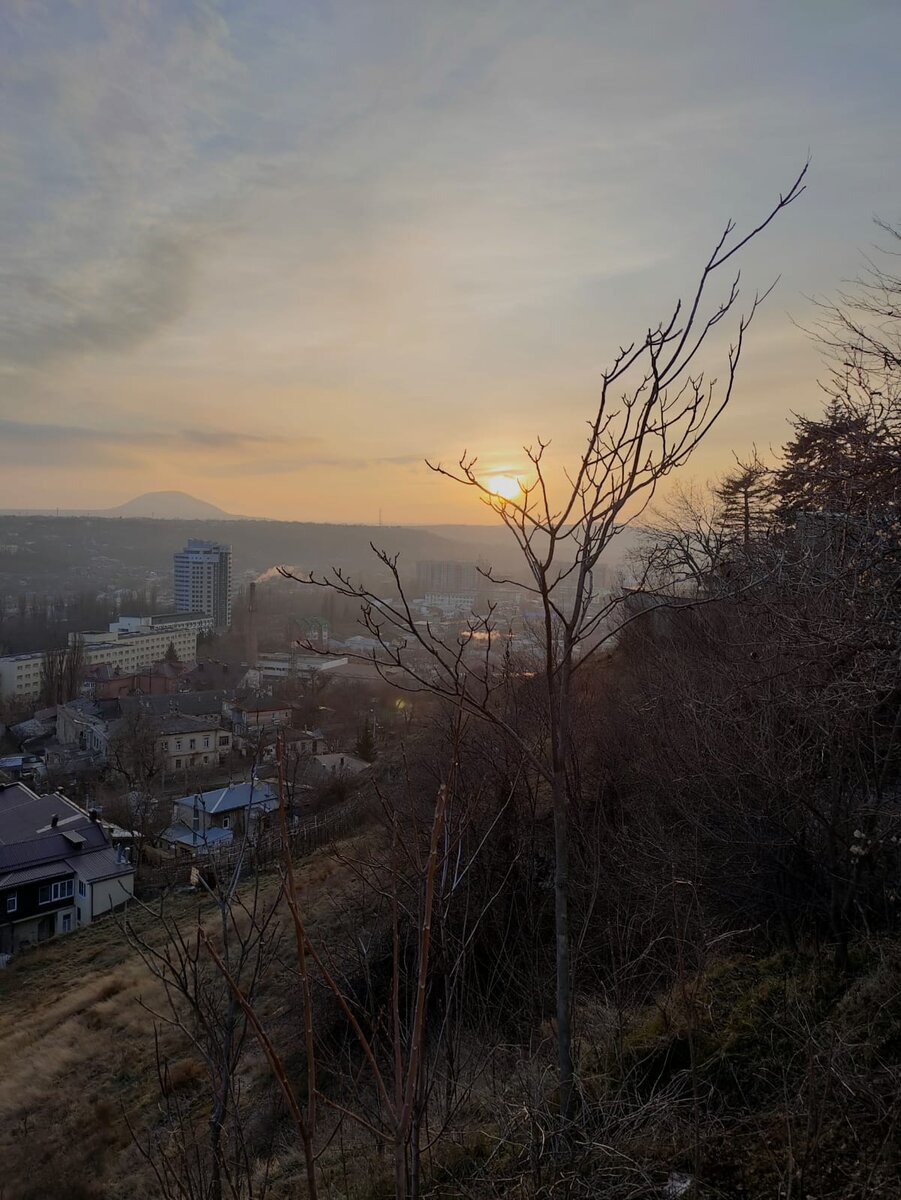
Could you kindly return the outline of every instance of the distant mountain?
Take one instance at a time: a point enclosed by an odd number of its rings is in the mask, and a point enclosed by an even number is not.
[[[183,520],[223,520],[240,519],[215,505],[180,491],[161,491],[146,493],[115,507],[96,511],[94,515],[106,517],[139,518],[151,518]]]

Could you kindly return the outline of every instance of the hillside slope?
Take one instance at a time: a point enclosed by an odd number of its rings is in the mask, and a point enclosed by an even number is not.
[[[68,1200],[147,1197],[159,1195],[152,1170],[136,1143],[151,1145],[163,1119],[151,1010],[166,1012],[162,987],[128,941],[117,919],[109,919],[23,954],[0,974],[0,1152],[3,1200],[44,1200],[55,1193],[64,1175]],[[324,853],[314,854],[298,872],[312,929],[327,920],[348,880],[336,861]],[[182,1036],[162,1025],[160,1051],[169,1063],[174,1087],[203,1099],[203,1069]],[[166,912],[190,934],[199,916],[212,933],[213,908],[193,894],[167,899]],[[155,946],[163,945],[154,911],[134,907],[131,916],[135,928]],[[268,1070],[254,1043],[247,1056],[261,1093],[271,1088]],[[279,885],[273,872],[261,880],[264,899],[272,896]]]

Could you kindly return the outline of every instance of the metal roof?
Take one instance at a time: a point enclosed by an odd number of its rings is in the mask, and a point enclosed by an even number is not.
[[[63,876],[67,876],[73,873],[73,868],[63,860],[59,860],[52,862],[46,863],[12,872],[4,876],[0,876],[0,888],[7,888],[37,881],[54,879]]]
[[[0,873],[14,871],[56,861],[67,861],[82,853],[107,847],[108,843],[103,830],[99,824],[88,821],[78,830],[85,837],[85,852],[74,851],[72,844],[62,833],[54,830],[45,835],[16,843],[0,846]]]
[[[233,830],[214,827],[209,828],[205,831],[195,831],[183,823],[177,823],[162,832],[159,836],[160,840],[170,843],[176,843],[192,848],[202,849],[217,844],[224,844],[233,840]]]
[[[0,788],[0,847],[33,840],[46,835],[68,831],[81,831],[83,825],[90,823],[88,816],[64,797],[57,794],[40,796],[24,785],[20,783]],[[57,825],[54,829],[50,822],[57,817]]]
[[[115,851],[110,846],[72,856],[66,861],[79,877],[89,882],[93,882],[134,873],[134,866],[129,862],[120,860]]]
[[[184,808],[193,808],[196,798],[200,807],[209,813],[229,812],[259,805],[267,805],[276,800],[276,795],[270,785],[263,781],[258,780],[253,784],[247,782],[182,797],[174,803]]]

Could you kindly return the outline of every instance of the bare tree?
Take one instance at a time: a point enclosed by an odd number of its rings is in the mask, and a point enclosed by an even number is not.
[[[247,865],[249,846],[245,832],[229,871],[200,881],[212,909],[204,923],[200,910],[193,928],[168,916],[162,906],[158,914],[136,900],[135,904],[152,918],[148,927],[126,918],[126,935],[162,988],[163,1005],[143,1004],[156,1021],[157,1067],[169,1132],[168,1145],[148,1144],[132,1130],[136,1145],[151,1166],[166,1200],[261,1200],[268,1184],[256,1184],[255,1155],[246,1135],[246,1116],[238,1075],[248,1046],[248,1021],[236,994],[238,988],[246,1003],[255,1001],[262,976],[278,954],[280,933],[277,918],[278,898],[265,895],[258,873],[242,890],[238,886]],[[197,1137],[194,1114],[180,1100],[172,1081],[172,1068],[161,1045],[160,1030],[167,1027],[192,1048],[206,1073],[209,1102],[206,1138]]]
[[[48,706],[68,702],[77,697],[83,679],[85,663],[83,639],[75,636],[66,649],[48,650],[43,654],[41,672],[41,702]]]
[[[835,300],[818,303],[823,318],[814,333],[840,374],[849,368],[856,372],[861,371],[872,380],[882,380],[901,371],[901,273],[891,259],[897,259],[898,250],[877,250],[878,257],[866,257],[863,273]],[[875,224],[891,243],[901,243],[901,228],[877,217]]]
[[[165,772],[166,758],[162,743],[159,719],[139,709],[130,711],[121,719],[109,744],[108,759],[110,769],[125,785],[125,793],[120,806],[122,823],[138,834],[138,858],[142,856],[147,839],[162,829],[165,822],[155,794],[155,783]]]
[[[748,310],[737,318],[734,338],[725,354],[725,379],[719,387],[698,365],[702,346],[739,305],[739,277],[737,273],[720,300],[709,301],[710,286],[739,252],[804,191],[806,166],[765,218],[745,236],[734,238],[734,223],[728,222],[686,303],[679,300],[668,317],[618,353],[601,377],[599,401],[580,457],[558,502],[554,500],[545,458],[548,442],[541,439],[524,449],[532,472],[515,499],[498,496],[481,474],[477,458],[464,453],[455,468],[429,463],[431,469],[471,490],[500,519],[515,541],[524,565],[523,579],[501,578],[484,571],[489,583],[515,585],[530,596],[537,611],[536,650],[544,698],[544,727],[539,738],[521,733],[500,701],[506,678],[493,656],[501,639],[492,606],[485,615],[472,615],[460,633],[449,635],[419,622],[404,592],[397,556],[373,546],[374,553],[392,578],[396,596],[382,598],[338,568],[322,579],[301,579],[284,569],[285,577],[324,587],[360,603],[362,624],[380,647],[365,657],[381,671],[401,671],[410,689],[425,689],[501,731],[545,781],[553,814],[555,849],[556,1018],[561,1126],[573,1117],[572,997],[569,902],[569,810],[572,797],[572,703],[576,673],[633,618],[621,611],[622,596],[600,596],[595,572],[605,550],[623,526],[638,519],[650,503],[661,480],[683,465],[724,409],[731,396],[748,326],[767,293],[755,295]]]

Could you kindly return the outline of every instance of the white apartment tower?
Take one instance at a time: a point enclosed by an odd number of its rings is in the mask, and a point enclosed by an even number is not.
[[[176,610],[181,613],[203,612],[209,616],[213,627],[223,629],[229,627],[231,622],[231,546],[195,539],[189,539],[185,548],[174,555],[174,593]]]

